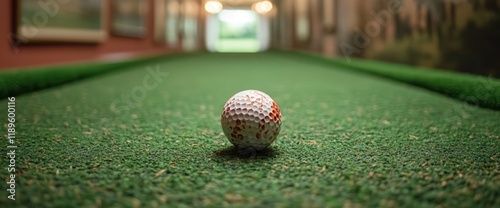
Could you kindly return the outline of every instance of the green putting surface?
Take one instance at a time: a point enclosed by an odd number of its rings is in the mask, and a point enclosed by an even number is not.
[[[306,58],[278,53],[256,53],[252,54],[196,54],[163,61],[155,60],[123,70],[16,97],[16,168],[17,172],[16,201],[9,201],[6,191],[0,199],[1,207],[107,207],[113,205],[119,207],[161,207],[168,205],[175,207],[218,207],[222,206],[277,207],[437,207],[500,207],[500,112],[473,106],[418,87],[366,74],[350,72],[347,66],[332,67]],[[223,105],[233,94],[246,89],[256,89],[268,93],[280,106],[283,118],[282,130],[278,139],[266,152],[236,151],[222,133],[219,120]],[[4,109],[0,114],[0,119],[8,118]],[[7,100],[3,99],[0,104],[6,110]],[[2,167],[7,167],[8,160],[2,160]]]
[[[40,67],[35,68],[13,69],[0,71],[0,99],[5,98],[8,96],[14,96],[55,86],[67,83],[73,81],[124,69],[131,66],[146,64],[152,61],[161,59],[163,60],[179,58],[187,54],[171,54],[165,57],[165,55],[157,56],[151,56],[119,61],[102,61],[78,63],[67,65]]]

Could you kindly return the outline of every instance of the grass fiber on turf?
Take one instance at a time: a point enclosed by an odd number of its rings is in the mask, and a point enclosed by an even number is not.
[[[499,112],[474,106],[413,86],[370,75],[341,70],[342,66],[329,66],[309,60],[275,53],[253,54],[202,54],[133,66],[131,69],[92,78],[16,97],[17,171],[16,202],[0,197],[0,205],[21,207],[82,207],[117,206],[122,207],[205,206],[209,207],[232,206],[338,207],[342,206],[387,207],[496,207],[500,205],[500,152]],[[265,152],[243,152],[233,149],[222,133],[219,120],[223,105],[230,96],[243,89],[259,89],[270,95],[280,106],[283,118],[282,130],[276,142]],[[130,102],[124,101],[122,97],[133,97],[149,74],[146,68],[157,67],[169,75],[150,82],[158,84]],[[0,118],[7,118],[6,111],[0,111]],[[1,100],[0,105],[7,106],[7,100]],[[2,167],[7,167],[7,160],[2,160]]]
[[[341,58],[329,58],[316,54],[294,51],[281,51],[290,56],[295,56],[312,59],[313,61],[320,62],[333,67],[338,66],[346,69],[379,76],[410,84],[441,93],[450,97],[464,101],[470,104],[493,109],[500,110],[500,80],[495,78],[440,70],[385,62],[350,58],[349,59]]]
[[[22,94],[44,89],[60,85],[74,81],[118,70],[137,65],[145,64],[158,60],[162,60],[180,58],[187,54],[182,54],[159,55],[143,57],[118,61],[108,61],[90,62],[41,67],[36,68],[16,69],[4,70],[0,71],[0,98],[5,98],[9,96],[16,96]]]

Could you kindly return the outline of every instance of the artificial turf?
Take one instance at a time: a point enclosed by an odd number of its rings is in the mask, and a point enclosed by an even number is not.
[[[14,203],[5,196],[0,197],[1,207],[97,207],[101,206],[132,207],[189,207],[193,206],[306,207],[500,207],[500,112],[467,104],[421,88],[375,76],[343,70],[341,66],[329,66],[309,59],[275,53],[252,54],[201,54],[131,66],[129,70],[111,73],[16,97],[17,165],[17,199]],[[222,107],[229,97],[243,89],[258,89],[270,95],[280,106],[283,118],[281,134],[271,148],[262,152],[241,151],[233,149],[222,133],[219,120]],[[141,87],[145,88],[144,79],[158,66],[164,75],[149,79],[149,83],[158,83],[154,87],[148,85],[143,95],[131,101],[123,101],[123,97],[135,97]],[[0,118],[8,117],[4,109],[0,114]],[[0,105],[7,107],[7,100],[2,99]],[[7,160],[2,160],[2,167],[7,167]]]
[[[106,61],[84,62],[71,64],[67,64],[55,66],[35,67],[9,69],[0,71],[0,99],[10,96],[14,96],[56,86],[78,80],[115,71],[121,70],[124,68],[137,65],[146,64],[149,62],[157,60],[175,59],[187,55],[192,55],[188,53],[184,54],[178,53],[166,55],[159,55],[140,57],[117,61]]]
[[[333,67],[337,66],[351,70],[375,75],[403,82],[441,93],[450,97],[464,101],[470,104],[493,109],[500,110],[500,80],[495,78],[433,69],[421,67],[370,60],[359,59],[339,57],[330,58],[311,53],[295,51],[282,51],[282,53],[299,56],[303,58],[310,58],[317,62],[320,62]]]

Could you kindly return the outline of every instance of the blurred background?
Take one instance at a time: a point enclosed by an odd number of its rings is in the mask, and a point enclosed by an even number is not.
[[[94,0],[68,0],[64,1],[50,0],[0,0],[0,36],[0,69],[17,68],[99,60],[116,60],[154,54],[207,50],[213,52],[258,52],[274,49],[307,51],[349,60],[353,58],[370,59],[495,77],[499,77],[500,59],[500,0],[289,0]]]

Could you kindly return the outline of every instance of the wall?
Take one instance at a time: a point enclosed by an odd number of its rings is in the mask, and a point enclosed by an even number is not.
[[[465,1],[445,0],[440,1],[430,0],[321,0],[273,0],[279,5],[295,5],[307,3],[308,6],[286,6],[279,8],[278,14],[275,18],[273,26],[280,29],[279,34],[274,34],[273,46],[286,49],[290,48],[313,51],[327,55],[349,58],[365,58],[447,70],[451,70],[496,77],[500,77],[500,60],[498,56],[500,52],[500,37],[500,0]],[[309,27],[298,27],[303,23],[297,21],[297,17],[302,12],[303,8],[310,8],[305,16],[309,18]],[[297,30],[308,34],[309,39],[301,40],[296,36]]]
[[[145,38],[132,38],[109,35],[111,21],[110,6],[111,0],[104,0],[106,12],[105,19],[105,28],[108,33],[107,40],[102,43],[98,44],[62,43],[25,44],[14,48],[10,39],[12,35],[13,21],[13,12],[15,0],[0,0],[0,69],[48,65],[102,59],[117,57],[121,54],[138,55],[156,53],[166,53],[180,50],[180,46],[176,46],[168,48],[163,44],[155,43],[153,27],[154,19],[154,0],[147,0],[147,20],[146,24],[147,32]]]

